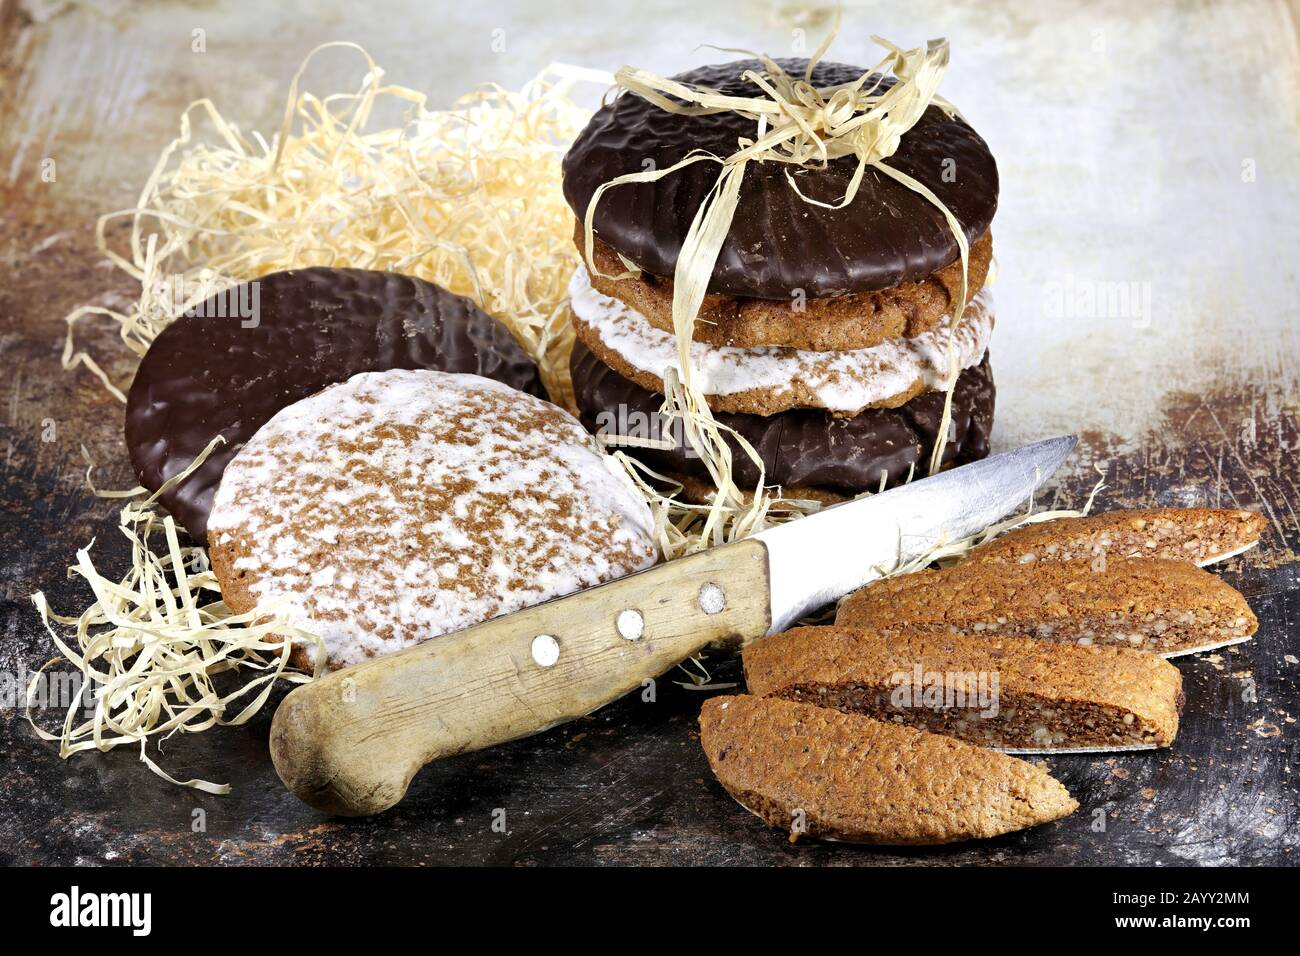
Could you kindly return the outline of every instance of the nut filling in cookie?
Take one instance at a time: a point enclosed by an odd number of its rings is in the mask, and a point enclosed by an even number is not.
[[[227,603],[237,613],[286,601],[292,618],[324,639],[330,668],[348,665],[646,568],[656,559],[650,510],[625,473],[566,411],[481,376],[422,371],[363,373],[283,409],[258,431],[226,468],[209,521],[212,563]]]
[[[1061,644],[1029,639],[955,635],[886,634],[866,628],[804,627],[754,642],[743,650],[746,679],[750,693],[784,698],[908,725],[1000,750],[1023,751],[1062,749],[1135,749],[1170,746],[1176,734],[1183,699],[1181,676],[1176,667],[1157,656],[1128,648]]]

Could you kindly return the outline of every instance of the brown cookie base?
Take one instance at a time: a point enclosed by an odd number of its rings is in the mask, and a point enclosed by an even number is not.
[[[779,390],[768,386],[707,397],[713,411],[769,416],[800,408],[819,408],[818,394],[805,383],[790,381],[787,388]],[[576,336],[602,363],[618,372],[621,376],[652,392],[663,394],[664,386],[661,376],[633,366],[617,351],[606,346],[598,332],[574,312],[572,322]],[[919,374],[906,387],[894,394],[871,404],[865,408],[897,408],[926,391],[926,380]],[[827,412],[836,417],[852,417],[863,410],[855,412]]]
[[[1098,564],[1088,560],[1001,564],[985,561],[965,562],[937,571],[924,571],[876,581],[844,598],[837,611],[836,625],[942,636],[957,634],[994,638],[1025,638],[1083,645],[1130,647],[1171,657],[1246,641],[1258,629],[1258,621],[1241,594],[1219,578],[1184,561],[1137,557]]]
[[[883,633],[873,628],[801,627],[750,644],[743,649],[746,686],[752,695],[781,697],[915,727],[987,747],[1023,750],[1052,750],[1057,748],[1122,749],[1169,746],[1176,737],[1183,694],[1179,669],[1159,657],[1124,647],[1082,646],[1010,637],[994,638],[983,635]],[[898,678],[915,670],[938,677],[941,700],[927,700],[930,686]],[[971,690],[967,677],[998,675],[992,700]],[[894,693],[902,684],[909,693],[901,699]]]
[[[820,351],[837,351],[867,348],[896,337],[912,337],[937,327],[952,307],[960,289],[961,262],[956,260],[921,281],[904,283],[884,290],[805,300],[802,312],[792,307],[795,290],[790,290],[790,299],[763,299],[714,294],[706,296],[693,331],[693,340],[720,346],[751,347],[774,346]],[[672,332],[673,279],[643,273],[639,279],[607,279],[593,274],[590,281],[596,290],[628,305],[660,330]],[[991,230],[970,246],[968,298],[984,287],[992,257]],[[627,268],[611,247],[597,237],[593,257],[600,272],[616,276]],[[580,253],[584,247],[581,222],[574,235]]]
[[[794,410],[771,416],[718,412],[714,418],[746,439],[762,460],[767,484],[781,484],[791,498],[795,489],[846,497],[881,488],[907,481],[909,474],[923,474],[936,437],[944,402],[943,392],[928,392],[895,409],[870,409],[853,418],[837,418],[823,411]],[[617,374],[577,341],[569,364],[581,422],[594,433],[650,438],[670,437],[658,413],[664,398]],[[987,353],[983,361],[961,373],[954,391],[950,439],[944,450],[943,463],[961,464],[988,456],[995,392]],[[711,481],[703,463],[678,441],[668,448],[618,447],[660,473],[693,478],[705,485]],[[734,481],[742,487],[755,485],[760,470],[731,437]]]
[[[230,549],[218,546],[209,548],[209,559],[214,573],[219,583],[222,599],[228,609],[235,614],[244,614],[257,609],[257,600],[250,589],[252,581],[249,575],[235,568],[239,555]],[[310,674],[314,672],[314,664],[305,644],[294,643],[290,650],[288,667],[291,669]],[[270,641],[285,641],[285,636],[277,635],[266,639]]]
[[[226,604],[238,614],[286,600],[291,614],[324,639],[329,669],[350,665],[644,568],[655,560],[650,514],[639,494],[614,473],[596,442],[571,415],[549,403],[477,376],[415,369],[360,375],[280,411],[248,442],[224,473],[210,517],[209,555]],[[526,485],[508,487],[520,468],[528,469]]]
[[[1064,817],[1079,808],[1064,786],[1036,765],[965,742],[893,723],[778,698],[739,695],[710,697],[700,711],[700,742],[718,782],[739,802],[770,825],[789,831],[791,843],[801,836],[866,844],[929,845],[992,837]]]

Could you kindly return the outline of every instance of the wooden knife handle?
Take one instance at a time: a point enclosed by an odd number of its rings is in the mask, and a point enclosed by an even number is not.
[[[429,761],[519,738],[588,714],[714,642],[763,636],[770,625],[767,547],[751,539],[666,563],[640,573],[425,642],[398,653],[330,674],[290,692],[276,712],[271,729],[271,755],[285,786],[310,805],[335,815],[356,816],[378,813],[398,803],[416,772]]]

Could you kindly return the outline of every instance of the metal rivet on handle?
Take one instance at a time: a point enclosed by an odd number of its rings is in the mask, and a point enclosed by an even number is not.
[[[726,607],[726,595],[722,588],[715,583],[709,582],[701,587],[698,599],[700,608],[708,615],[713,615],[721,612]]]
[[[631,641],[639,640],[642,636],[644,631],[644,620],[642,614],[636,609],[626,609],[619,613],[616,622],[618,633],[625,639]]]
[[[546,667],[553,666],[558,660],[560,649],[558,639],[548,634],[539,634],[533,640],[531,646],[531,653],[534,660],[539,666]]]

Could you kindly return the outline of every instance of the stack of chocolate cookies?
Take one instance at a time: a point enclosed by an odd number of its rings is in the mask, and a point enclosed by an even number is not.
[[[969,304],[954,322],[950,314],[960,297],[962,266],[958,242],[942,212],[926,198],[870,166],[853,201],[836,209],[858,165],[853,155],[830,160],[825,166],[797,167],[771,161],[749,163],[735,214],[694,327],[691,357],[694,378],[718,421],[748,441],[760,456],[768,485],[781,485],[785,496],[834,501],[902,482],[913,470],[923,475],[941,424],[951,353],[959,364],[944,463],[962,463],[986,456],[995,398],[987,348],[994,322],[984,285],[992,255],[990,227],[999,195],[997,168],[985,142],[964,120],[932,105],[904,137],[887,164],[926,186],[959,221],[969,245]],[[660,472],[676,478],[697,501],[712,491],[706,468],[674,426],[661,418],[665,369],[679,364],[672,319],[673,276],[685,235],[718,175],[718,164],[698,161],[651,182],[620,184],[601,195],[594,217],[596,273],[579,267],[569,288],[577,341],[570,361],[575,395],[584,424]],[[583,249],[582,221],[598,187],[624,174],[671,167],[696,149],[724,158],[755,134],[754,121],[729,111],[696,116],[671,112],[627,93],[601,108],[571,147],[564,162],[564,193],[579,222],[575,241]],[[742,72],[765,70],[756,59],[698,68],[675,79],[737,96],[754,95]],[[823,61],[812,72],[813,85],[821,89],[855,81],[863,69]],[[734,480],[752,488],[759,468],[733,444]],[[777,61],[790,75],[803,75],[807,60]],[[605,278],[626,273],[630,262],[640,273],[634,278]]]

